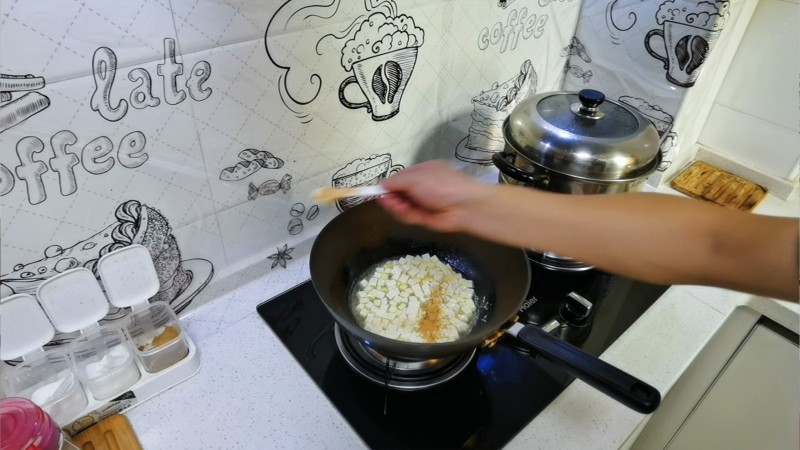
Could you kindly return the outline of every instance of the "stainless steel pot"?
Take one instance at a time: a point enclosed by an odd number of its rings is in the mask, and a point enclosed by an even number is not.
[[[500,182],[518,184],[555,192],[573,194],[602,194],[642,191],[647,177],[661,164],[658,135],[654,126],[641,113],[623,104],[605,99],[601,92],[587,89],[579,92],[555,92],[540,94],[524,100],[517,105],[503,124],[505,147],[503,152],[494,155],[493,161],[500,171]]]
[[[505,146],[503,152],[495,153],[491,159],[500,172],[499,182],[520,185],[564,194],[616,194],[643,190],[648,176],[654,172],[661,163],[658,134],[653,124],[641,113],[623,104],[608,100],[598,91],[586,89],[579,92],[553,92],[536,95],[520,102],[503,123]],[[533,263],[551,270],[570,271],[589,270],[591,266],[568,257],[548,252],[543,253],[532,249],[528,257]]]

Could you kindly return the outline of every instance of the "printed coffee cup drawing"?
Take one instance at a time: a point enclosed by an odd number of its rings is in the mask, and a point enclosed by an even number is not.
[[[378,121],[389,119],[398,113],[402,96],[416,63],[418,48],[422,45],[424,33],[422,29],[415,26],[413,18],[403,15],[388,17],[382,13],[374,13],[362,22],[360,27],[350,40],[346,42],[342,50],[342,67],[353,74],[343,80],[339,88],[339,97],[341,104],[350,109],[366,108],[373,120]],[[359,102],[347,97],[346,88],[355,82],[367,100]]]
[[[353,161],[348,164],[335,173],[332,178],[332,187],[337,188],[346,188],[372,185],[376,185],[389,176],[405,168],[401,165],[392,165],[391,154],[374,155],[368,158],[360,158]],[[369,199],[369,197],[348,197],[336,201],[337,208],[342,212]]]
[[[649,54],[663,62],[667,78],[671,83],[683,87],[693,86],[708,55],[719,37],[727,16],[728,1],[724,1],[716,5],[709,2],[703,2],[690,9],[677,7],[672,0],[661,5],[656,15],[657,22],[663,28],[650,30],[645,36],[644,45]],[[663,53],[658,51],[662,47],[652,45],[653,38],[658,38],[663,43]]]
[[[650,30],[645,37],[645,47],[652,56],[662,61],[667,72],[666,76],[669,81],[679,86],[686,87],[692,87],[699,74],[699,69],[705,61],[709,52],[719,36],[720,31],[711,31],[675,22],[668,21],[664,23],[663,30],[659,29]],[[666,55],[660,54],[651,47],[650,40],[656,36],[660,37],[664,42],[666,50]]]
[[[346,78],[341,84],[339,90],[339,99],[345,107],[353,109],[364,107],[371,113],[373,120],[378,121],[389,119],[398,113],[401,97],[416,62],[417,48],[415,47],[395,51],[384,55],[380,55],[357,62],[352,65],[353,76]],[[356,82],[367,99],[367,102],[354,103],[345,98],[345,87]]]

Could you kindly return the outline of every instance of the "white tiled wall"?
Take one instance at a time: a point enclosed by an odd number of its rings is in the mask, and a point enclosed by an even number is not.
[[[693,157],[697,139],[737,47],[757,4],[757,0],[712,0],[708,1],[668,0],[641,2],[616,0],[584,2],[576,33],[577,44],[582,51],[572,51],[565,77],[564,90],[598,89],[609,98],[635,107],[658,126],[663,163],[648,179],[648,184],[655,188],[671,179]]]
[[[119,223],[115,210],[130,199],[164,216],[170,228],[156,231],[177,241],[182,266],[195,276],[175,304],[194,298],[190,311],[220,292],[211,286],[253,267],[264,267],[278,282],[284,269],[268,258],[284,248],[307,249],[316,232],[339,210],[322,206],[318,216],[309,218],[311,189],[331,184],[333,174],[354,160],[387,153],[396,167],[432,158],[452,158],[471,127],[472,98],[517,75],[524,61],[530,60],[537,74],[539,92],[560,89],[565,58],[561,51],[570,41],[581,6],[580,0],[551,2],[516,0],[501,8],[497,1],[395,0],[275,1],[245,0],[0,0],[0,74],[41,77],[47,82],[36,92],[49,98],[49,106],[20,122],[0,128],[0,227],[2,246],[0,265],[0,297],[34,287],[37,280],[55,275],[54,262],[74,256],[81,265],[100,254],[88,241],[113,242],[115,236],[94,236]],[[375,121],[365,109],[347,109],[339,99],[340,84],[351,75],[341,64],[343,42],[373,13],[411,17],[425,35],[397,115],[387,120]],[[67,129],[76,140],[65,151],[76,158],[74,192],[62,191],[61,179],[52,164],[51,137]],[[268,151],[285,162],[281,168],[262,168],[242,180],[220,180],[221,172],[241,161],[238,154],[246,149]],[[31,158],[40,170],[45,197],[31,198],[18,155],[33,138],[45,147]],[[144,137],[147,162],[128,169],[117,156],[123,137],[137,131]],[[107,102],[120,112],[99,114],[97,104],[103,102],[102,77],[110,77],[109,64],[94,66],[102,52],[116,56],[116,75]],[[249,200],[251,186],[290,178],[283,190]],[[158,106],[135,108],[145,85],[135,75],[148,75]],[[0,98],[0,125],[11,116],[12,103],[28,93],[20,90]],[[187,81],[207,64],[211,71],[201,93],[188,91]],[[176,64],[183,64],[174,81],[179,97],[171,98],[168,49],[174,42]],[[491,30],[515,36],[515,40],[481,44]],[[302,101],[319,94],[308,105],[285,105],[287,88]],[[290,210],[300,202],[307,212],[295,218]],[[487,172],[488,166],[469,165],[472,172]],[[353,84],[346,95],[362,95]],[[104,173],[93,166],[107,163]],[[103,155],[102,144],[113,150]]]
[[[800,3],[795,0],[760,0],[715,102],[700,138],[700,143],[736,161],[772,176],[796,183],[800,169],[800,89],[797,84],[800,74]]]
[[[293,204],[311,210],[310,190],[330,184],[335,173],[350,163],[376,155],[388,155],[393,166],[406,167],[426,159],[459,157],[472,123],[473,98],[517,77],[528,60],[535,71],[536,92],[583,88],[582,78],[562,86],[571,42],[583,6],[586,26],[603,35],[608,48],[615,46],[602,9],[595,2],[523,0],[504,2],[484,0],[293,0],[278,2],[247,0],[0,0],[0,74],[43,77],[47,83],[36,91],[50,100],[47,108],[0,130],[0,229],[2,245],[0,264],[0,297],[28,288],[57,272],[52,266],[68,248],[82,265],[99,254],[89,241],[113,242],[115,236],[99,236],[121,222],[116,209],[132,199],[165,219],[169,226],[155,231],[176,240],[182,266],[195,276],[174,302],[182,305],[193,299],[191,310],[220,292],[208,287],[259,266],[279,281],[284,267],[271,264],[279,256],[292,256],[281,249],[305,249],[321,227],[339,211],[323,205],[318,216],[292,215]],[[377,121],[365,109],[346,108],[339,96],[364,96],[356,85],[340,88],[351,73],[340,64],[345,40],[376,11],[392,17],[409,16],[425,35],[396,116]],[[641,18],[638,29],[626,36],[637,52],[621,56],[627,75],[645,78],[654,71],[668,92],[661,61],[643,53],[644,36],[652,27],[658,5],[619,2],[634,8]],[[232,181],[221,179],[221,173],[241,161],[239,154],[244,150],[268,151],[284,162],[280,168],[262,168],[246,178]],[[136,167],[127,167],[117,155],[132,143],[123,138],[141,132],[148,160]],[[117,57],[116,77],[108,95],[111,108],[120,108],[117,114],[103,112],[103,78],[110,76],[108,65],[93,65],[103,53]],[[33,177],[18,177],[27,170],[19,156],[36,139],[43,144],[30,163],[42,170],[39,197]],[[65,186],[52,160],[66,162],[73,155],[75,186]],[[135,76],[148,74],[158,106],[137,107],[146,85]],[[13,102],[27,94],[22,91],[0,97],[0,125],[8,118]],[[599,44],[586,39],[599,78],[606,60]],[[281,179],[285,189],[248,199],[254,187],[265,186]],[[63,130],[74,136],[61,160],[54,151]],[[712,52],[706,77],[708,84],[725,67]],[[210,70],[200,92],[189,90],[190,79],[197,80],[205,66]],[[183,66],[171,79],[169,49],[174,41],[175,63]],[[473,173],[486,174],[489,166],[460,162]],[[732,17],[747,16],[743,2],[735,2]],[[782,40],[784,54],[798,47]],[[608,65],[606,79],[619,71]],[[799,124],[795,118],[774,126]],[[783,114],[758,117],[767,122]],[[139,231],[153,225],[139,223]],[[172,99],[172,89],[183,93]]]

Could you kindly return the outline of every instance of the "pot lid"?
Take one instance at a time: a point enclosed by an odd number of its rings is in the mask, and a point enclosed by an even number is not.
[[[658,133],[653,125],[641,113],[620,103],[606,99],[603,93],[585,88],[578,93],[568,92],[553,92],[536,95],[520,102],[510,114],[504,126],[505,141],[520,155],[532,162],[547,169],[581,178],[603,180],[621,180],[638,178],[654,171],[660,162]]]

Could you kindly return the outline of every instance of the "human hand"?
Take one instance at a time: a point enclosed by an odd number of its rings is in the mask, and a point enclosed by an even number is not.
[[[470,207],[489,197],[490,185],[482,184],[463,174],[454,170],[444,161],[430,161],[413,166],[387,178],[381,184],[390,192],[378,199],[378,203],[390,212],[399,220],[406,223],[421,225],[438,231],[449,232],[463,231],[464,225],[469,218]]]

